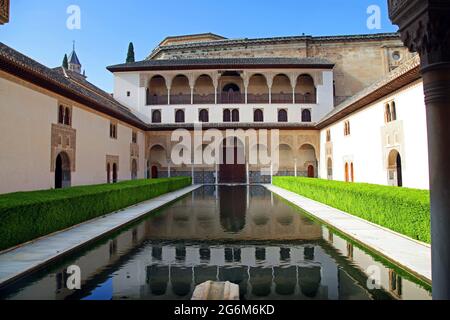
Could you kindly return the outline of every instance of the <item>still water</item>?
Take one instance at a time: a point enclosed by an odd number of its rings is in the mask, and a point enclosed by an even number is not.
[[[239,285],[241,300],[284,299],[342,299],[432,299],[429,286],[352,242],[345,240],[319,223],[313,221],[297,208],[291,206],[261,186],[206,186],[152,214],[143,220],[112,235],[0,291],[0,299],[41,299],[52,300],[75,299],[95,300],[144,299],[164,299],[177,300],[190,299],[196,285],[208,280],[219,281],[230,281]],[[80,266],[82,281],[81,290],[67,290],[67,268],[72,265]],[[379,279],[380,286],[373,286],[372,274]]]

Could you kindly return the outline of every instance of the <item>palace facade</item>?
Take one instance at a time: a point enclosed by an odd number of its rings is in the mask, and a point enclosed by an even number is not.
[[[262,164],[249,163],[249,153],[264,147],[260,145],[247,146],[246,141],[236,141],[232,151],[245,159],[244,163],[229,165],[176,165],[171,160],[172,149],[178,143],[170,139],[174,129],[185,128],[194,138],[196,124],[201,123],[204,130],[212,128],[223,132],[229,129],[252,130],[279,130],[280,169],[275,174],[315,177],[353,182],[364,182],[427,189],[428,182],[427,138],[424,99],[418,59],[403,46],[397,34],[386,34],[320,37],[303,36],[260,39],[229,39],[213,34],[167,37],[143,61],[107,67],[114,77],[114,94],[109,94],[91,84],[81,72],[81,63],[73,50],[68,67],[48,68],[4,45],[0,44],[0,113],[0,151],[0,193],[112,182],[130,179],[190,175],[196,183],[270,183],[270,175],[261,175]],[[224,139],[222,145],[224,152],[231,144]]]

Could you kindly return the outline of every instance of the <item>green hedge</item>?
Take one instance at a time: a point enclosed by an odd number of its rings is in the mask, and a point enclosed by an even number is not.
[[[429,192],[425,190],[421,190],[356,183],[349,183],[317,179],[286,177],[274,177],[273,184],[280,187],[346,212],[410,237],[427,243],[431,243],[430,226],[430,201]]]
[[[191,178],[183,177],[177,178],[128,181],[114,184],[75,187],[66,189],[16,193],[0,195],[0,250],[2,250],[75,225],[83,222],[130,206],[166,193],[180,189],[191,184]]]

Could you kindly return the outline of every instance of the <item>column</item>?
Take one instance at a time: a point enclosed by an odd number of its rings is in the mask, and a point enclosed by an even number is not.
[[[243,80],[244,85],[245,99],[245,104],[248,104],[248,89],[250,78],[249,73],[248,75],[245,71],[241,76]]]
[[[192,74],[189,74],[188,76],[189,84],[191,92],[191,105],[194,104],[194,92],[196,79],[196,75]]]
[[[170,105],[170,101],[171,89],[172,84],[173,76],[164,76],[166,84],[166,86],[168,94],[168,103],[166,104]]]
[[[289,75],[289,77],[292,89],[292,103],[295,104],[295,88],[296,90],[297,80],[299,75],[293,73]]]
[[[214,90],[215,98],[215,103],[217,106],[218,102],[218,97],[219,79],[220,76],[217,72],[216,74],[212,74],[211,77],[213,81]]]
[[[431,207],[432,265],[433,289],[433,300],[450,300],[450,171],[448,167],[450,160],[450,34],[447,30],[450,30],[450,2],[437,0],[422,0],[400,1],[389,0],[389,9],[391,21],[399,26],[402,40],[411,51],[420,53],[426,108],[429,145],[429,152]],[[411,16],[410,12],[419,13]]]
[[[268,89],[269,93],[269,104],[272,104],[272,90],[274,75],[269,73],[270,74],[265,74],[265,75],[267,82]]]

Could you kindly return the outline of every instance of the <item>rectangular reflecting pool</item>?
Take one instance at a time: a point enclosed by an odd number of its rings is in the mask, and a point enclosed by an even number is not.
[[[241,300],[283,299],[288,300],[330,299],[334,300],[397,299],[431,299],[431,288],[429,284],[404,271],[376,254],[313,220],[305,213],[276,196],[261,186],[204,186],[185,197],[149,215],[140,221],[62,259],[0,290],[0,299],[62,300],[66,299],[83,300],[165,299],[174,300],[190,300],[196,285],[209,280],[218,281],[229,281],[239,285]],[[81,269],[81,290],[68,290],[67,285],[67,268],[75,265]]]

